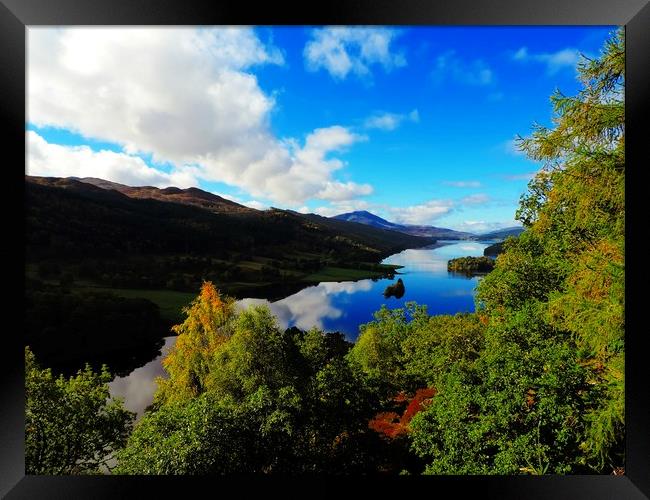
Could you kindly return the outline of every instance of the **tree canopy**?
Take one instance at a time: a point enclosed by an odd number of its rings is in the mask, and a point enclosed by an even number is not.
[[[115,451],[125,444],[135,415],[124,408],[121,401],[110,397],[108,383],[111,377],[106,368],[99,373],[93,372],[89,366],[67,379],[62,376],[55,378],[50,369],[40,369],[30,349],[25,348],[26,409],[25,444],[26,474],[65,474],[100,473],[100,466],[107,466]]]

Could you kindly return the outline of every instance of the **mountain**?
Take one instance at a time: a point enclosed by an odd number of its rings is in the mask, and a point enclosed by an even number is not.
[[[487,239],[485,240],[494,239],[504,239],[510,236],[518,236],[525,230],[521,225],[512,227],[501,229],[478,235],[478,239]]]
[[[331,218],[339,220],[344,220],[350,222],[354,222],[379,228],[393,230],[402,232],[405,226],[393,223],[386,220],[367,211],[356,211],[354,212],[346,213],[337,215]]]
[[[415,236],[426,237],[431,237],[439,239],[472,239],[475,235],[450,229],[424,225],[404,225],[391,222],[367,211],[355,211],[337,215],[331,218],[333,219],[354,222],[378,228],[391,230]]]
[[[69,177],[54,183],[65,188],[65,181],[76,181],[92,185],[107,190],[113,190],[126,195],[131,198],[152,199],[195,206],[215,212],[253,212],[253,209],[197,188],[182,189],[175,187],[161,189],[151,186],[133,187],[97,178],[89,177],[82,178],[74,177]],[[48,182],[37,180],[42,178],[33,177],[36,182]]]
[[[234,254],[284,261],[322,257],[329,262],[378,262],[389,255],[408,248],[420,247],[430,244],[433,240],[341,221],[336,224],[317,216],[307,216],[280,209],[255,210],[195,188],[188,189],[143,187],[135,188],[98,179],[82,179],[26,176],[27,242],[27,259],[33,262],[44,260],[71,260],[87,257],[131,260],[148,256],[190,254],[232,259]]]

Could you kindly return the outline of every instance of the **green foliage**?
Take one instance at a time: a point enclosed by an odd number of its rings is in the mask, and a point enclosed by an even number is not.
[[[294,362],[298,360],[298,350],[289,334],[280,330],[268,307],[260,306],[252,306],[239,314],[234,322],[234,333],[230,339],[214,357],[214,364],[209,373],[208,387],[217,394],[230,395],[236,399],[240,399],[254,393],[259,387],[264,386],[275,391],[283,387],[295,385],[299,382],[299,366]]]
[[[402,344],[414,330],[427,321],[426,306],[420,306],[413,302],[406,302],[406,308],[389,309],[384,305],[374,314],[375,320],[360,327],[360,334],[348,357],[353,366],[363,374],[377,389],[384,397],[388,396],[413,385],[405,368],[405,362],[402,352]]]
[[[173,326],[173,330],[179,337],[170,353],[163,361],[163,366],[170,376],[166,379],[158,378],[159,390],[156,395],[156,403],[171,400],[188,400],[204,391],[213,357],[232,334],[232,325],[234,317],[234,300],[222,297],[211,282],[205,282],[198,297],[185,309],[186,319],[182,324]]]
[[[538,473],[563,473],[581,471],[577,435],[582,404],[580,394],[586,387],[584,370],[574,361],[575,348],[545,324],[541,309],[531,304],[517,311],[508,312],[498,325],[491,325],[483,330],[484,346],[474,363],[450,363],[443,367],[437,378],[438,393],[427,410],[417,415],[412,423],[414,451],[431,460],[426,470],[431,473],[481,473],[510,474],[523,472]],[[431,429],[438,429],[434,436]]]
[[[267,307],[251,307],[238,313],[233,310],[229,299],[222,299],[211,283],[205,283],[199,296],[187,310],[187,320],[177,327],[179,335],[176,345],[163,363],[170,377],[161,381],[155,404],[136,427],[125,450],[120,453],[119,472],[131,474],[260,472],[326,472],[335,473],[372,471],[379,439],[366,425],[378,407],[377,399],[365,380],[350,367],[345,357],[350,346],[340,334],[325,334],[315,329],[305,332],[294,328],[282,331]]]
[[[454,366],[459,369],[463,369],[473,363],[483,348],[483,326],[477,314],[459,314],[454,316],[444,315],[432,316],[416,328],[412,332],[402,343],[403,356],[405,360],[405,370],[414,379],[419,381],[419,385],[438,387],[449,366]]]
[[[99,374],[92,371],[88,365],[74,376],[66,379],[62,376],[55,378],[50,369],[40,369],[30,349],[25,348],[26,423],[25,432],[25,461],[27,474],[53,475],[64,474],[99,474],[101,465],[106,465],[113,452],[124,445],[135,415],[124,409],[121,401],[109,397],[108,381],[112,378],[105,367]]]
[[[128,474],[215,474],[253,472],[270,472],[283,467],[288,448],[296,431],[296,417],[300,408],[300,399],[291,388],[283,388],[275,394],[266,387],[261,387],[242,401],[236,402],[229,398],[219,398],[210,393],[205,393],[186,402],[171,402],[145,415],[130,438],[128,447],[120,453],[117,473]]]
[[[607,43],[600,58],[583,61],[578,67],[583,89],[575,98],[556,95],[551,99],[557,114],[554,130],[539,128],[521,145],[531,157],[544,161],[550,182],[547,191],[546,202],[531,214],[532,224],[531,230],[539,236],[549,257],[563,263],[565,271],[564,282],[550,293],[547,308],[548,321],[554,327],[571,335],[577,345],[576,361],[587,369],[590,389],[585,392],[587,431],[581,446],[596,471],[621,465],[623,460],[624,384],[624,303],[625,161],[624,138],[624,32],[621,28]]]
[[[530,300],[545,300],[550,292],[556,289],[561,284],[566,272],[567,263],[546,254],[542,243],[539,237],[530,231],[525,231],[517,239],[507,240],[504,246],[504,252],[497,258],[495,269],[482,279],[477,288],[476,300],[478,305],[488,313],[495,313],[507,309],[517,309]]]
[[[554,128],[536,126],[531,137],[519,143],[530,158],[544,162],[544,167],[530,183],[517,215],[527,228],[518,238],[505,240],[494,269],[478,283],[476,314],[407,321],[404,311],[382,311],[375,322],[366,325],[350,356],[368,379],[394,393],[432,386],[438,391],[429,404],[412,418],[407,434],[413,452],[425,461],[427,474],[482,474],[607,473],[623,465],[624,409],[624,110],[623,98],[624,50],[622,29],[611,38],[599,60],[584,60],[578,68],[584,88],[575,98],[557,93],[550,98],[555,111]],[[390,416],[389,398],[384,397],[384,408]]]

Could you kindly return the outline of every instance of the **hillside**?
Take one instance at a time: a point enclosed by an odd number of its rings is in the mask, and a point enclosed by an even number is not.
[[[151,199],[173,202],[200,207],[215,212],[236,212],[249,213],[256,210],[197,188],[182,189],[175,187],[161,189],[151,186],[133,187],[97,178],[89,177],[82,178],[70,177],[56,181],[55,184],[61,187],[65,187],[67,183],[75,181],[95,186],[107,190],[114,190],[132,198]],[[51,178],[45,178],[31,177],[36,182],[48,184]]]
[[[519,236],[523,232],[524,228],[521,226],[516,226],[493,231],[476,236],[480,239],[488,240],[497,239],[504,239],[510,236]]]
[[[72,179],[26,177],[27,237],[27,262],[48,276],[48,268],[64,268],[71,273],[74,280],[88,280],[103,286],[127,288],[163,288],[182,291],[195,291],[203,279],[213,279],[228,290],[264,284],[296,282],[328,266],[366,270],[369,278],[386,273],[386,268],[378,265],[383,258],[401,250],[431,244],[433,240],[342,221],[333,222],[327,219],[276,209],[261,211],[247,208],[198,189],[184,190],[130,187],[95,179],[89,182]]]
[[[394,223],[386,220],[376,215],[366,211],[355,211],[334,216],[332,219],[358,223],[374,227],[396,231],[414,236],[425,237],[430,237],[438,239],[469,239],[476,236],[470,233],[457,231],[450,229],[424,225],[406,225]]]

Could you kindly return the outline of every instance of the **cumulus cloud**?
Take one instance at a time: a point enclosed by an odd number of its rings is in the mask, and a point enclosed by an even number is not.
[[[26,171],[28,175],[48,177],[65,177],[69,176],[84,177],[97,177],[132,186],[153,186],[162,188],[172,186],[184,188],[199,186],[196,177],[197,169],[193,167],[186,167],[176,170],[171,173],[166,173],[149,166],[139,157],[107,150],[97,152],[86,146],[66,146],[49,143],[34,131],[27,131],[27,152]]]
[[[66,128],[82,135],[121,145],[126,156],[142,153],[151,154],[154,162],[169,162],[176,167],[171,175],[191,171],[194,179],[223,182],[238,187],[254,196],[281,203],[299,204],[312,197],[338,200],[370,193],[371,186],[338,182],[332,175],[345,164],[331,155],[365,138],[339,126],[318,129],[307,135],[302,146],[297,139],[279,140],[270,129],[270,115],[275,105],[274,99],[262,91],[254,74],[246,70],[258,64],[283,64],[283,54],[276,48],[262,43],[251,28],[94,28],[29,28],[28,33],[28,120],[36,125]]]
[[[344,183],[340,182],[328,182],[325,188],[319,192],[314,197],[316,198],[337,201],[350,200],[350,199],[371,194],[373,190],[372,186],[365,184],[358,184],[351,182]]]
[[[477,188],[481,186],[481,183],[478,181],[444,181],[443,183],[446,185],[454,187],[463,188]]]
[[[451,50],[440,55],[436,58],[432,75],[435,81],[441,82],[449,77],[460,83],[468,85],[480,86],[489,85],[495,82],[495,77],[494,73],[487,63],[479,59],[471,61],[465,61],[458,56],[455,51]]]
[[[530,53],[525,46],[517,50],[512,56],[513,60],[521,62],[536,62],[546,65],[547,74],[552,75],[565,68],[575,68],[580,58],[580,53],[578,49],[574,48],[567,48],[551,53]]]
[[[317,71],[323,67],[336,80],[344,80],[350,73],[360,77],[371,77],[371,66],[379,65],[387,72],[406,65],[406,60],[404,54],[400,52],[395,53],[391,49],[391,43],[400,33],[392,29],[369,27],[328,27],[313,30],[310,41],[306,44],[303,54],[308,71]]]
[[[389,131],[396,129],[405,121],[410,121],[415,123],[419,122],[419,113],[417,109],[415,109],[410,112],[405,114],[387,113],[377,113],[367,118],[364,123],[365,128]]]
[[[388,210],[392,221],[405,224],[420,225],[425,225],[430,224],[435,220],[451,212],[453,208],[453,202],[449,200],[431,200],[426,203],[404,207],[389,207]]]

